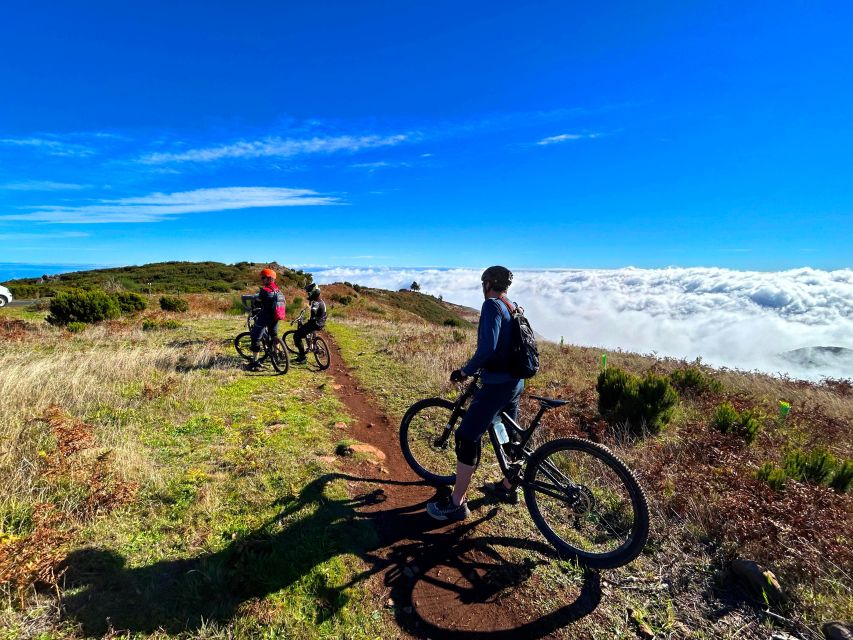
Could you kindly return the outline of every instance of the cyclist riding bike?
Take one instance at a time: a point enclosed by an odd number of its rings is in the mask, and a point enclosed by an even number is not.
[[[261,284],[256,303],[259,309],[255,323],[251,331],[251,345],[252,359],[247,366],[248,370],[255,371],[259,369],[258,355],[261,350],[260,340],[264,330],[268,331],[273,340],[278,337],[278,331],[279,321],[285,319],[285,296],[275,282],[277,275],[275,271],[269,268],[265,268],[260,273]]]
[[[509,309],[515,307],[505,296],[513,278],[513,273],[503,266],[491,266],[481,274],[482,289],[485,300],[481,308],[476,351],[468,363],[450,373],[451,382],[460,382],[479,371],[481,385],[465,414],[455,434],[456,470],[456,482],[451,497],[428,503],[426,510],[431,517],[440,520],[464,520],[470,515],[466,495],[474,472],[479,464],[481,452],[481,438],[495,419],[503,412],[516,420],[519,400],[524,386],[524,381],[507,371],[512,337],[512,319]],[[505,501],[513,503],[518,501],[516,488],[505,478],[487,486],[487,490]]]
[[[303,340],[307,335],[324,327],[327,319],[327,311],[325,302],[321,299],[321,292],[318,286],[313,283],[306,287],[307,295],[310,305],[310,316],[309,320],[297,329],[294,334],[294,341],[299,352],[297,357],[291,361],[299,364],[307,362]]]

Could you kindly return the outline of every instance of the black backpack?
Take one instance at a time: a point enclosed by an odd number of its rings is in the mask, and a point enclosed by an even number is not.
[[[532,377],[537,373],[540,365],[538,348],[532,328],[523,313],[523,309],[516,305],[514,310],[507,299],[500,297],[510,314],[512,326],[511,333],[510,355],[507,364],[507,371],[513,376],[525,379]]]

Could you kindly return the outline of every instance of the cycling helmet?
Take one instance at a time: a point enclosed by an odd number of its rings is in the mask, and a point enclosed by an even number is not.
[[[319,298],[321,294],[319,287],[315,286],[308,294],[308,298],[311,302]]]
[[[310,294],[313,289],[317,288],[317,284],[313,282],[312,282],[305,285],[304,290],[306,293]]]
[[[272,269],[268,268],[264,268],[260,273],[260,277],[269,277],[274,280],[275,280],[277,276],[276,272]]]
[[[481,282],[490,282],[493,289],[497,291],[506,291],[512,283],[513,275],[511,271],[504,267],[495,265],[488,268],[481,274]]]

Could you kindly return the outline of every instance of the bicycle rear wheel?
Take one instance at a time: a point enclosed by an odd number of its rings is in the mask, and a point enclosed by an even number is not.
[[[455,481],[456,458],[453,435],[453,430],[459,426],[463,412],[453,416],[454,403],[441,398],[429,398],[418,402],[411,406],[403,418],[400,428],[400,439],[402,452],[409,465],[422,478],[435,485],[452,485]]]
[[[298,355],[299,351],[296,346],[295,337],[296,330],[291,330],[283,333],[282,339],[287,351],[294,355]]]
[[[283,341],[281,339],[275,338],[267,345],[268,353],[271,363],[275,371],[280,374],[284,374],[288,372],[289,366],[289,357]]]
[[[330,364],[330,353],[328,347],[323,339],[315,336],[313,353],[320,371],[328,368]]]
[[[534,452],[524,473],[524,492],[526,505],[537,527],[562,555],[569,557],[588,567],[604,569],[622,566],[637,557],[643,549],[649,534],[649,516],[646,498],[631,470],[604,446],[578,438],[565,438],[548,442]]]

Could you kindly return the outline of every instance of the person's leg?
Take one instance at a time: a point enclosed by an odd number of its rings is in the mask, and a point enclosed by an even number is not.
[[[294,341],[297,348],[298,352],[297,360],[305,360],[305,349],[303,343],[303,339],[307,334],[306,325],[303,325],[297,329],[294,334]]]
[[[519,379],[518,383],[513,391],[512,397],[505,407],[501,411],[517,422],[519,401],[524,387],[524,381]],[[507,492],[516,490],[514,486],[505,475],[502,479],[502,483],[504,488]]]
[[[258,367],[258,355],[260,351],[260,341],[266,325],[257,321],[252,327],[250,334],[251,340],[251,347],[250,347],[252,355],[251,361],[248,366],[249,369],[254,369]]]

